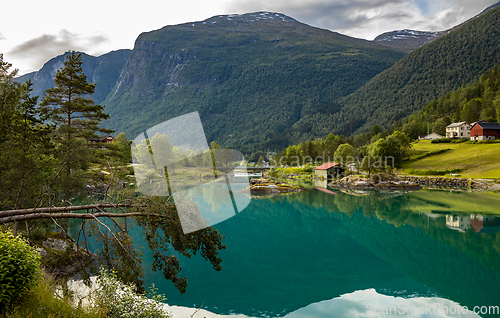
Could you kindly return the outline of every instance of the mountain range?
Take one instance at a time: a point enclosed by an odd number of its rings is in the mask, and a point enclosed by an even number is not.
[[[366,130],[374,124],[386,126],[421,108],[428,102],[476,79],[500,60],[499,9],[491,9],[454,30],[433,33],[407,30],[379,36],[373,41],[360,40],[326,30],[309,26],[280,13],[260,12],[237,15],[219,15],[203,21],[171,26],[141,34],[137,39],[133,50],[119,50],[97,57],[82,54],[84,71],[89,81],[97,84],[94,100],[104,105],[111,118],[103,124],[132,138],[150,127],[169,119],[194,111],[199,112],[209,142],[215,139],[222,145],[250,153],[261,150],[279,150],[290,143],[316,138],[324,138],[328,133],[349,134]],[[53,76],[64,60],[64,56],[58,56],[45,64],[41,70],[19,77],[20,81],[31,79],[34,83],[33,95],[41,95],[45,89],[53,85]],[[402,33],[431,41],[415,50],[410,44],[385,46],[382,39],[402,37]]]
[[[499,64],[500,58],[500,8],[495,8],[468,22],[459,28],[436,40],[423,46],[408,54],[389,68],[376,75],[355,92],[345,97],[340,98],[335,102],[341,106],[340,110],[327,114],[310,114],[303,117],[290,128],[289,133],[291,139],[311,140],[329,133],[349,135],[369,131],[374,124],[387,128],[390,124],[402,119],[440,97],[456,90],[475,81],[488,70]]]
[[[500,5],[500,1],[486,8],[482,12],[462,23],[446,30],[442,31],[421,31],[405,29],[386,32],[376,37],[373,41],[381,45],[400,50],[407,53],[411,52],[427,43],[429,43],[457,29],[466,23],[477,18]]]

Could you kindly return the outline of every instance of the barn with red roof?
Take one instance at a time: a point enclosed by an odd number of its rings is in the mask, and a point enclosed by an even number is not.
[[[341,174],[345,171],[345,168],[339,163],[324,163],[324,164],[314,168],[315,173],[316,177],[328,179],[330,179]]]

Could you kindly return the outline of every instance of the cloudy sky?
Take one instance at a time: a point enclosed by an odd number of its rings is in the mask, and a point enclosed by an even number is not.
[[[370,40],[383,32],[406,28],[415,30],[434,31],[444,30],[462,22],[477,14],[499,0],[207,0],[162,1],[154,0],[129,1],[101,0],[72,1],[68,0],[29,0],[21,1],[7,0],[2,5],[2,16],[0,20],[0,53],[4,53],[4,60],[13,64],[22,74],[38,69],[51,58],[70,50],[82,51],[95,56],[114,50],[125,48],[132,49],[136,38],[142,32],[158,29],[164,26],[203,20],[215,15],[267,11],[283,13],[309,25],[327,29],[347,35]]]

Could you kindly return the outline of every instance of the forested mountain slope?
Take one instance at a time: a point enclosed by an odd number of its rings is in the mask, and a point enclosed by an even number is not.
[[[249,152],[256,148],[265,149],[279,149],[290,142],[287,129],[307,114],[328,114],[337,112],[340,108],[333,101],[353,92],[374,76],[392,65],[405,54],[368,42],[329,31],[308,26],[282,14],[265,12],[213,17],[204,21],[165,27],[159,30],[141,34],[113,90],[104,103],[111,117],[106,123],[106,127],[125,132],[130,139],[153,125],[194,110],[199,112],[209,141],[217,139],[222,145]]]
[[[312,114],[303,118],[293,126],[292,138],[305,140],[324,136],[329,133],[340,134],[347,134],[366,131],[376,124],[387,127],[393,122],[399,120],[420,109],[428,103],[437,98],[472,82],[488,70],[500,62],[500,8],[497,8],[467,23],[455,31],[407,55],[390,68],[379,74],[354,93],[344,98],[340,98],[337,103],[343,106],[340,111],[329,114]],[[311,129],[304,135],[304,127]]]
[[[124,49],[107,53],[97,57],[82,53],[83,69],[85,75],[90,83],[96,83],[96,88],[95,93],[92,97],[96,104],[100,104],[112,90],[123,67],[130,54],[131,50]],[[38,71],[29,73],[19,77],[16,81],[24,82],[30,79],[33,83],[33,89],[32,96],[40,96],[41,99],[45,90],[54,86],[54,76],[58,70],[62,67],[66,56],[70,52],[66,52],[65,54],[55,57],[50,60]]]

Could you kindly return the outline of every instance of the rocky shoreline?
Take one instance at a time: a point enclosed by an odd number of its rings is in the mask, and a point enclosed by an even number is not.
[[[411,182],[417,183],[422,186],[431,187],[450,187],[467,189],[486,190],[490,189],[491,185],[487,181],[483,180],[468,178],[439,177],[428,177],[406,176],[400,176],[399,179]]]
[[[469,178],[437,177],[402,176],[390,176],[384,175],[370,178],[366,178],[354,175],[343,178],[341,180],[333,181],[328,184],[330,187],[343,188],[372,189],[390,190],[395,189],[418,190],[424,187],[431,188],[455,188],[462,189],[485,190],[495,190],[495,186],[486,180],[481,180]]]
[[[75,276],[79,271],[97,258],[97,256],[86,249],[81,247],[77,248],[76,243],[71,237],[65,239],[59,238],[47,238],[41,245],[36,248],[41,257],[42,265],[45,271],[49,273],[56,278],[69,278]]]
[[[292,185],[287,183],[277,183],[273,180],[268,179],[264,179],[254,179],[250,180],[250,192],[252,195],[259,194],[277,194],[282,193],[299,192],[304,190],[297,186]]]
[[[333,181],[328,184],[328,186],[336,188],[343,188],[364,189],[387,190],[418,190],[423,188],[417,182],[406,180],[401,180],[394,178],[386,179],[388,178],[364,178],[357,176],[348,176],[337,181]]]

